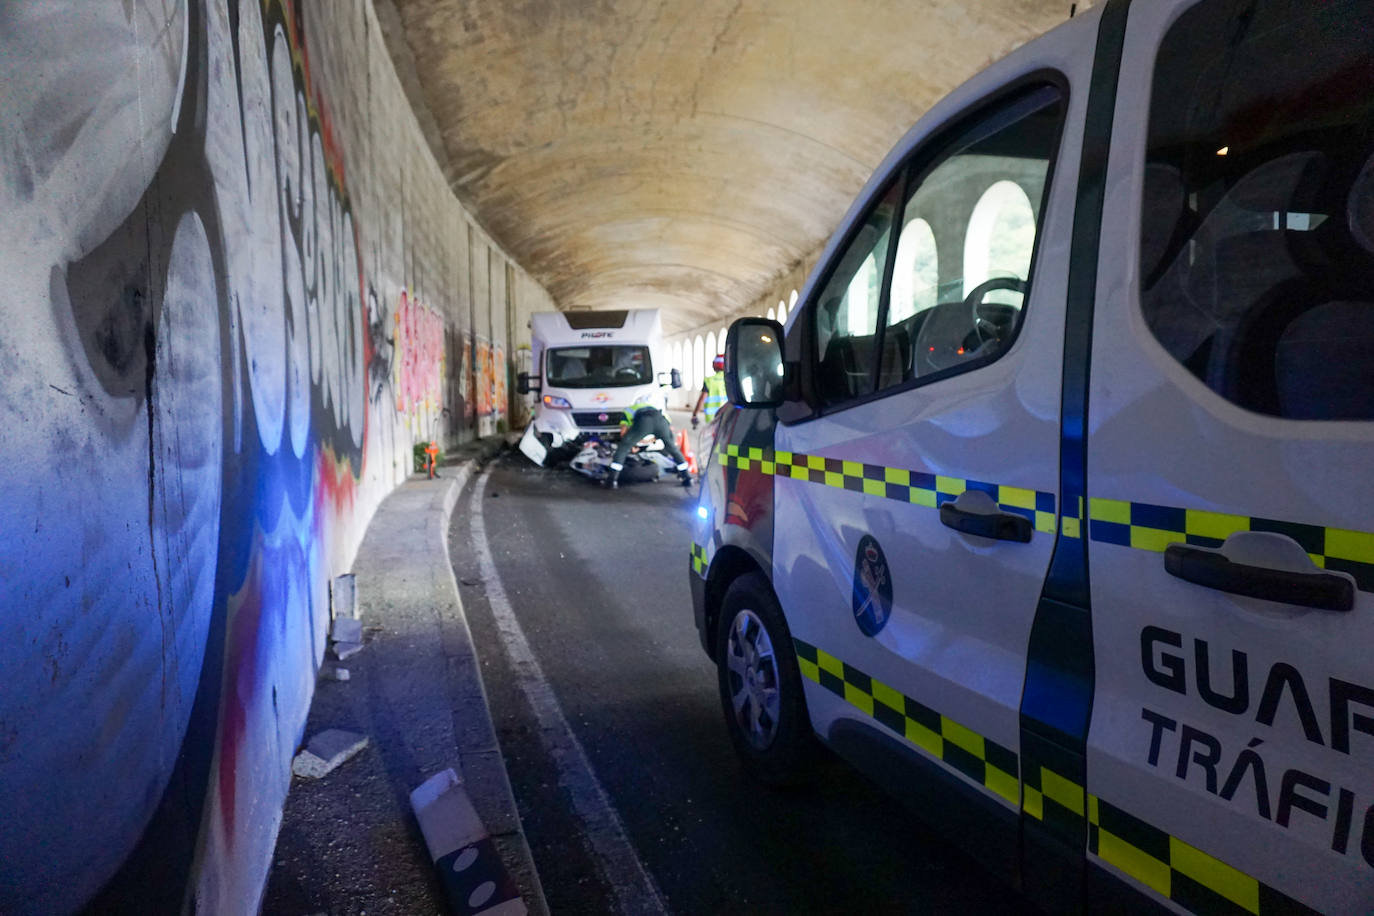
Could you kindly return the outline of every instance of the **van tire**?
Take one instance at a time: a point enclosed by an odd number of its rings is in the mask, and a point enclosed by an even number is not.
[[[719,695],[731,742],[747,773],[765,784],[783,786],[804,782],[814,764],[817,748],[804,698],[802,681],[789,629],[772,588],[762,573],[752,572],[737,579],[727,588],[717,620],[715,639]],[[769,713],[768,688],[776,686],[775,714]],[[742,617],[743,629],[731,637]],[[742,698],[744,704],[738,713],[736,703]]]

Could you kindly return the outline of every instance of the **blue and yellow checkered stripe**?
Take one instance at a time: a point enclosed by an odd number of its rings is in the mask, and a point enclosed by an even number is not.
[[[990,740],[814,646],[794,637],[795,651],[802,676],[820,685],[896,733],[1015,806],[1019,802],[1018,761],[1016,753]]]
[[[1018,785],[1018,757],[1014,753],[803,640],[793,639],[801,675],[818,684],[946,764],[980,784],[1038,821],[1067,828],[1081,843],[1084,814],[1088,823],[1088,852],[1191,912],[1210,916],[1315,916],[1317,911],[1195,847],[1084,791],[1080,784],[1044,766],[1028,768],[1023,785]]]
[[[1069,843],[1080,846],[1083,841],[1086,793],[1083,786],[1072,779],[1048,767],[1027,759],[1024,763],[1023,774],[1022,810]]]
[[[1103,498],[1072,497],[1057,526],[1065,537],[1081,538],[1085,527],[1092,541],[1160,552],[1173,543],[1219,548],[1229,534],[1239,531],[1271,532],[1287,535],[1303,547],[1318,567],[1351,574],[1360,590],[1374,592],[1374,533],[1264,518]],[[1004,510],[1028,518],[1039,532],[1056,532],[1056,501],[1053,493],[834,458],[729,444],[715,452],[725,467],[789,478],[918,505],[935,508],[969,490],[983,490]]]
[[[1318,567],[1351,574],[1360,590],[1374,592],[1374,533],[1302,524],[1262,518],[1093,497],[1088,500],[1089,535],[1092,541],[1158,552],[1164,551],[1171,543],[1182,543],[1202,547],[1220,547],[1230,533],[1248,531],[1271,532],[1286,535],[1303,547]]]
[[[692,569],[698,576],[705,577],[707,572],[708,565],[708,561],[705,547],[692,542],[690,546],[691,564]]]
[[[731,444],[716,452],[724,467],[805,481],[906,503],[935,508],[969,490],[979,490],[988,494],[1003,511],[1020,515],[1031,521],[1038,532],[1055,533],[1055,494],[1040,491],[930,473],[917,470],[887,467],[835,458],[748,447]]]
[[[1251,914],[1259,916],[1315,916],[1316,911],[1203,851],[1090,794],[1087,798],[1089,826],[1089,851],[1107,864],[1152,889],[1164,897],[1194,913],[1221,916]]]

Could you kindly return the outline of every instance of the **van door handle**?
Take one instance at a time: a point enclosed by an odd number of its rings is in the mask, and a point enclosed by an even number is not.
[[[1033,527],[1029,519],[1019,515],[1001,512],[991,513],[977,513],[958,508],[950,501],[941,505],[939,513],[942,524],[959,532],[992,539],[1030,543]]]
[[[1165,569],[1171,575],[1202,586],[1230,593],[1308,607],[1337,611],[1351,611],[1354,605],[1354,587],[1348,579],[1328,573],[1304,573],[1236,563],[1218,552],[1175,543],[1165,549]]]

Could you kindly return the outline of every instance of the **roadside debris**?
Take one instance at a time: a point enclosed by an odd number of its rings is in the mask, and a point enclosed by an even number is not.
[[[411,793],[411,804],[453,913],[458,914],[486,914],[490,916],[524,916],[528,911],[491,838],[476,812],[455,771],[451,767],[436,774]]]
[[[337,642],[361,642],[363,630],[362,622],[355,618],[342,618],[334,620],[331,632],[331,638]]]
[[[339,729],[328,729],[315,735],[292,761],[292,771],[294,775],[304,778],[319,779],[331,772],[367,746],[368,737]]]
[[[363,629],[362,622],[355,618],[335,618],[331,630],[332,650],[336,658],[341,661],[345,660],[363,649]]]
[[[363,628],[361,620],[357,616],[357,585],[355,574],[345,574],[331,579],[331,632],[332,650],[336,659],[343,661],[363,649]],[[346,675],[335,679],[348,680]]]
[[[331,583],[330,595],[331,599],[331,617],[336,621],[341,618],[356,618],[356,600],[357,596],[355,575],[350,573],[334,577]]]

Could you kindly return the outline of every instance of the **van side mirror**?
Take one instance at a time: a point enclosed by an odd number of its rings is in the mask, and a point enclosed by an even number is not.
[[[783,358],[783,328],[777,321],[750,317],[739,319],[732,324],[728,332],[725,350],[725,385],[727,397],[735,405],[764,408],[780,406],[785,397],[787,374]]]
[[[670,374],[672,388],[677,389],[683,387],[682,374],[679,369],[673,368]]]
[[[516,386],[518,394],[528,394],[539,389],[539,385],[531,385],[531,375],[525,371],[517,374],[517,382]]]

